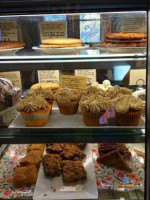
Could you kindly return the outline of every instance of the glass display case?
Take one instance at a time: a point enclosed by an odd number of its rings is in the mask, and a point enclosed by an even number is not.
[[[0,199],[32,199],[36,200],[63,199],[99,199],[114,200],[118,199],[133,200],[146,200],[150,199],[149,170],[150,159],[149,136],[149,93],[149,66],[148,58],[149,28],[148,24],[149,20],[147,1],[110,1],[109,5],[104,1],[67,1],[43,1],[39,0],[21,1],[1,0],[0,5],[0,128]]]

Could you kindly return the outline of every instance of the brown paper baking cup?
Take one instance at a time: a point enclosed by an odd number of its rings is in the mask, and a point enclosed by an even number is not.
[[[101,116],[106,112],[104,111],[97,114],[89,112],[85,112],[85,111],[81,114],[83,114],[83,119],[84,123],[88,126],[100,126],[100,120],[99,120]]]
[[[116,121],[117,125],[122,126],[138,126],[140,119],[142,111],[143,110],[138,110],[140,111],[128,111],[128,112],[124,114],[119,114],[121,113],[116,112]]]
[[[78,110],[79,102],[77,99],[76,101],[74,101],[67,103],[61,103],[56,101],[59,108],[60,113],[66,115],[71,115],[76,114]]]

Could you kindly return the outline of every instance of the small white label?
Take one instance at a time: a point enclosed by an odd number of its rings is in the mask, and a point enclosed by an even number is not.
[[[3,41],[18,41],[17,30],[17,25],[16,21],[0,21],[0,30],[1,36],[0,40]]]
[[[87,77],[88,83],[92,83],[96,81],[96,69],[87,69],[83,70],[77,69],[79,70],[75,70],[75,75],[80,76],[82,76]]]
[[[142,85],[146,85],[146,70],[144,69],[139,69],[135,70],[130,70],[130,78],[129,85],[140,85],[138,84]]]
[[[39,82],[48,82],[59,83],[59,70],[39,70],[38,73],[38,78]]]
[[[63,37],[67,37],[67,30],[66,21],[54,21],[50,22],[40,22],[40,33],[41,41],[45,39],[48,39],[54,37],[60,38]]]
[[[22,87],[20,73],[19,71],[13,71],[15,72],[11,71],[13,72],[0,72],[0,78],[6,78],[10,80],[13,84],[15,87],[23,88]]]

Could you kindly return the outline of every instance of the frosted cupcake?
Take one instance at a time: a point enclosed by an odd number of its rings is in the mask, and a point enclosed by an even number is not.
[[[78,110],[79,102],[81,96],[79,90],[66,88],[65,88],[58,90],[55,95],[55,98],[61,114],[69,115],[76,114]]]
[[[117,101],[116,106],[116,121],[117,125],[122,126],[138,126],[142,112],[144,108],[144,106],[143,102],[139,99],[136,98],[131,95],[124,95]]]
[[[26,126],[31,127],[39,127],[43,126],[47,123],[50,111],[52,106],[45,101],[41,96],[35,95],[33,95],[28,97],[24,99],[23,99],[18,102],[17,107],[18,111],[20,111],[23,120]]]
[[[94,95],[87,98],[82,98],[80,102],[80,107],[82,111],[83,119],[84,123],[88,126],[100,126],[100,118],[106,111],[110,106],[110,104],[109,100],[103,97],[103,98],[99,96],[95,95]]]
[[[53,95],[54,97],[52,90],[49,88],[43,89],[45,88],[39,87],[37,88],[33,91],[34,90],[30,90],[28,93],[28,96],[31,96],[35,94],[38,95],[42,96],[48,103],[52,105],[53,101]]]

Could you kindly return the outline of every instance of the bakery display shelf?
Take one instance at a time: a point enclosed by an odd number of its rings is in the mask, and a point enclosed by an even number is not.
[[[91,144],[94,164],[96,175],[98,191],[98,199],[109,200],[118,200],[123,198],[125,200],[143,200],[144,198],[144,193],[142,190],[143,186],[138,182],[142,183],[143,181],[144,180],[140,178],[143,177],[144,170],[142,166],[143,160],[142,162],[141,157],[137,156],[134,152],[134,155],[132,149],[133,148],[140,150],[140,151],[144,151],[144,145],[142,144],[127,144],[130,148],[130,152],[131,150],[133,158],[132,165],[132,169],[135,169],[133,175],[131,176],[126,172],[122,172],[118,170],[114,170],[114,174],[108,174],[111,169],[111,168],[104,173],[101,173],[101,176],[97,176],[97,172],[100,170],[96,167],[98,165],[95,163],[96,149],[97,144]],[[5,150],[1,152],[2,154],[0,157],[0,167],[1,173],[0,186],[4,185],[2,186],[4,187],[0,187],[0,199],[12,199],[29,200],[33,199],[33,195],[35,188],[34,186],[28,187],[19,188],[15,188],[12,183],[12,182],[14,171],[18,165],[19,164],[19,160],[26,155],[27,144],[17,144],[13,145],[11,144],[4,148]],[[125,189],[125,185],[129,183],[127,183],[127,178],[128,178],[131,185],[129,187]],[[115,180],[111,182],[112,186],[112,189],[108,188],[108,184],[109,185],[111,181],[111,177]],[[105,181],[105,185],[100,184],[101,181]],[[120,184],[124,183],[123,187],[122,188]],[[103,168],[99,169],[103,171]],[[125,179],[123,179],[123,176],[125,176]],[[106,184],[107,186],[105,189]],[[1,145],[4,146],[6,145]],[[117,178],[118,175],[118,180]]]

